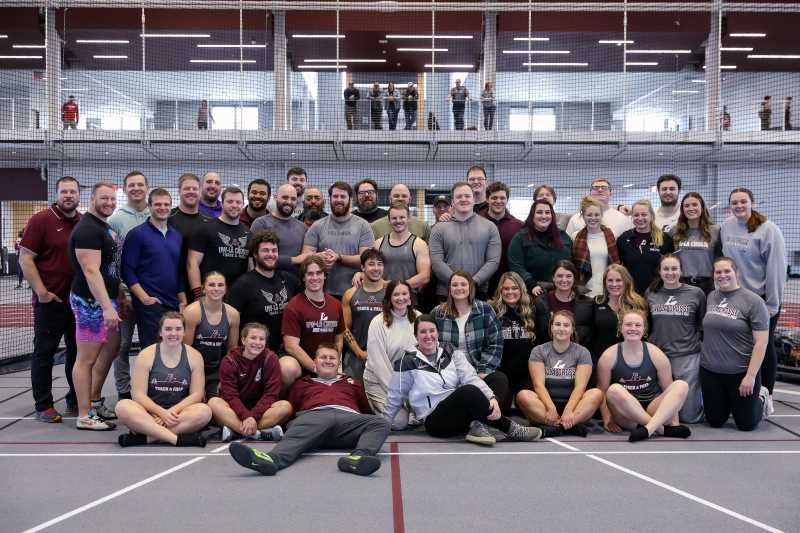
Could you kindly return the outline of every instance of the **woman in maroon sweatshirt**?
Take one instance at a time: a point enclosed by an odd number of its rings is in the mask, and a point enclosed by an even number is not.
[[[290,402],[278,399],[282,386],[280,367],[276,354],[267,348],[267,327],[259,323],[249,323],[244,326],[241,336],[243,347],[236,347],[225,356],[220,365],[220,396],[212,398],[208,402],[213,414],[213,419],[223,427],[223,440],[230,440],[243,437],[259,440],[280,440],[283,434],[280,424],[287,422],[293,411]]]

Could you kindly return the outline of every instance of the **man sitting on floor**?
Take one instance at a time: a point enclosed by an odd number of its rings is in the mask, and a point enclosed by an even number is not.
[[[288,467],[303,453],[320,447],[339,448],[355,448],[350,454],[339,459],[338,467],[341,471],[362,475],[369,475],[380,468],[380,460],[376,455],[387,437],[390,427],[385,418],[367,413],[371,411],[361,382],[346,375],[339,374],[340,353],[333,343],[321,343],[317,348],[314,361],[316,377],[305,376],[295,382],[289,392],[289,400],[298,415],[289,425],[283,438],[267,454],[238,442],[232,442],[229,451],[238,464],[266,475],[273,475],[280,469]]]
[[[224,357],[220,365],[220,397],[209,398],[208,404],[212,411],[214,420],[222,426],[223,441],[244,437],[259,440],[280,440],[283,434],[280,424],[288,420],[292,413],[291,405],[286,400],[278,400],[282,386],[281,374],[278,358],[267,346],[268,331],[266,326],[260,323],[249,323],[244,326],[241,337],[243,346],[235,348]]]

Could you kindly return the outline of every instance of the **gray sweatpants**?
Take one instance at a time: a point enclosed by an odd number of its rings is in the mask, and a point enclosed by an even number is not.
[[[320,448],[343,448],[353,450],[361,450],[368,455],[376,455],[387,437],[390,427],[389,423],[383,416],[351,413],[340,409],[328,408],[301,412],[289,425],[284,436],[269,453],[278,468],[282,469],[290,465],[304,452]]]
[[[114,358],[113,365],[116,388],[118,394],[130,394],[131,390],[130,379],[130,363],[129,354],[136,325],[136,317],[132,306],[129,306],[128,315],[120,324],[120,344],[117,356]]]
[[[682,423],[698,423],[702,421],[704,416],[701,387],[699,377],[700,360],[701,354],[697,353],[684,356],[670,358],[673,379],[680,379],[687,382],[689,389],[685,402],[679,412],[679,418]]]

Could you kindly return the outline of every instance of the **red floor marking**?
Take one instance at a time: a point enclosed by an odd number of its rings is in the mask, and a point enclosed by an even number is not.
[[[397,455],[392,455],[390,460],[391,468],[392,492],[393,515],[394,529],[394,533],[404,533],[404,515],[400,471],[400,457]],[[398,444],[395,442],[390,442],[390,452],[394,454],[398,453]]]

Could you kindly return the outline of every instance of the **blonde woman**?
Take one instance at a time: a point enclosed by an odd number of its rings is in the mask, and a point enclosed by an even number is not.
[[[662,255],[674,252],[673,239],[655,224],[655,214],[651,203],[647,200],[638,200],[631,207],[631,217],[634,227],[621,234],[617,240],[617,246],[622,264],[627,267],[634,281],[634,285],[638,293],[643,294],[657,275],[657,269]]]
[[[511,391],[514,395],[521,390],[530,386],[530,380],[528,370],[528,357],[536,339],[535,330],[534,307],[523,280],[516,272],[506,272],[501,276],[493,298],[489,303],[495,311],[500,326],[503,339],[503,353],[499,369],[508,377]]]
[[[591,196],[587,195],[582,200],[580,206],[580,212],[586,226],[575,235],[572,248],[573,262],[579,273],[579,277],[575,283],[586,287],[589,297],[599,296],[603,290],[603,276],[608,265],[621,263],[614,234],[610,228],[602,224],[603,207],[601,203]]]

